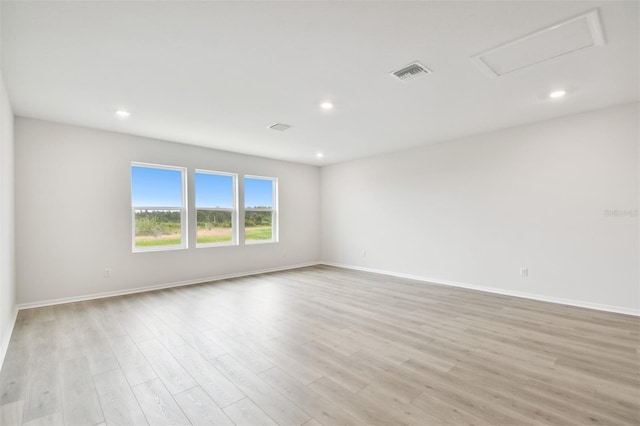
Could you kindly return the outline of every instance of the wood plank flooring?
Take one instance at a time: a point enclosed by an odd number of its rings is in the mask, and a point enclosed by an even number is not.
[[[0,377],[0,422],[2,426],[23,425],[307,425],[640,425],[640,318],[447,287],[324,266],[319,266],[152,292],[20,311]]]

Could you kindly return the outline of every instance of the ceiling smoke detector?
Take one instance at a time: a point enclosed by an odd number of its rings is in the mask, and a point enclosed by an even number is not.
[[[271,129],[279,131],[285,131],[293,127],[294,126],[290,125],[282,123],[276,123],[268,127]]]
[[[389,73],[402,81],[407,81],[415,79],[426,75],[431,73],[432,71],[420,63],[416,61],[398,70]]]

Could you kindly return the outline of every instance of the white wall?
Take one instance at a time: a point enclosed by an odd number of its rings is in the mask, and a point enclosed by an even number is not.
[[[639,203],[639,106],[632,104],[495,132],[417,149],[323,168],[318,168],[125,135],[22,118],[16,118],[16,206],[18,303],[23,304],[180,282],[317,261],[321,257],[327,262],[451,283],[626,312],[640,313],[639,219],[637,215],[607,216],[607,210],[637,211]],[[129,167],[132,160],[200,168],[279,177],[280,181],[281,243],[274,244],[131,254]],[[529,278],[519,278],[519,267],[529,267]],[[113,278],[103,278],[104,267],[112,268]]]
[[[14,149],[13,126],[13,115],[2,77],[0,72],[0,367],[6,351],[16,313],[16,291],[14,231]]]
[[[319,168],[126,135],[17,117],[15,125],[16,151],[16,240],[18,303],[23,304],[159,285],[315,262],[319,261]],[[266,244],[137,253],[131,253],[130,162],[135,161],[189,167],[189,199],[193,200],[193,172],[195,168],[277,177],[279,181],[280,243]],[[111,268],[112,278],[103,278],[104,267]]]
[[[511,294],[526,294],[539,298],[640,314],[639,229],[639,109],[637,103],[504,130],[407,151],[323,168],[321,181],[322,257],[327,262],[408,275],[445,283],[477,286]],[[616,209],[629,215],[611,218],[604,211]],[[519,278],[519,269],[522,265],[529,268],[529,278]]]

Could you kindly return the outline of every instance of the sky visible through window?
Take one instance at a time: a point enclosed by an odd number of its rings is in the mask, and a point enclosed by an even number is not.
[[[182,171],[140,166],[131,166],[132,189],[132,206],[137,207],[182,207]],[[232,176],[203,173],[195,173],[195,186],[196,206],[200,208],[233,208]],[[245,208],[268,207],[273,208],[273,181],[269,179],[244,178]]]
[[[132,190],[132,203],[134,207],[182,207],[182,172],[178,170],[174,170],[139,166],[131,166]]]
[[[207,173],[195,173],[195,196],[197,208],[233,208],[233,180],[232,176],[211,174]]]
[[[266,207],[273,207],[273,180],[251,178],[244,178],[245,204],[245,208]]]

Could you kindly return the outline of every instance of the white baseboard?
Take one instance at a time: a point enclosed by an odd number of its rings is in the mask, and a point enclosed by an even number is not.
[[[161,284],[116,291],[97,293],[79,296],[47,300],[21,304],[17,305],[17,310],[27,309],[68,303],[98,299],[150,291],[169,288],[185,286],[223,280],[260,274],[301,268],[321,264],[321,262],[309,262],[305,263],[243,272],[202,278],[191,280]]]
[[[17,319],[18,311],[17,307],[14,307],[12,316],[12,320],[8,327],[7,327],[5,335],[2,336],[0,344],[0,370],[2,368],[8,348],[10,341],[15,325]]]
[[[589,302],[514,291],[447,280],[363,267],[323,261],[319,261],[251,271],[190,280],[135,288],[131,289],[108,292],[103,292],[80,296],[47,300],[29,303],[18,304],[14,316],[14,325],[18,310],[68,303],[125,295],[168,288],[185,286],[240,277],[300,268],[318,265],[325,265],[409,279],[422,282],[451,286],[492,293],[541,301],[624,314],[636,316],[640,316],[640,310],[610,305],[600,304]],[[1,359],[4,359],[4,355],[10,334],[9,335],[0,350]],[[13,323],[10,329],[13,330]]]
[[[409,279],[422,282],[451,286],[492,293],[547,302],[558,304],[567,305],[635,316],[640,316],[640,310],[629,308],[595,303],[570,299],[559,298],[550,296],[514,291],[459,282],[448,280],[394,272],[363,267],[323,261],[321,264],[330,266],[373,273]]]

